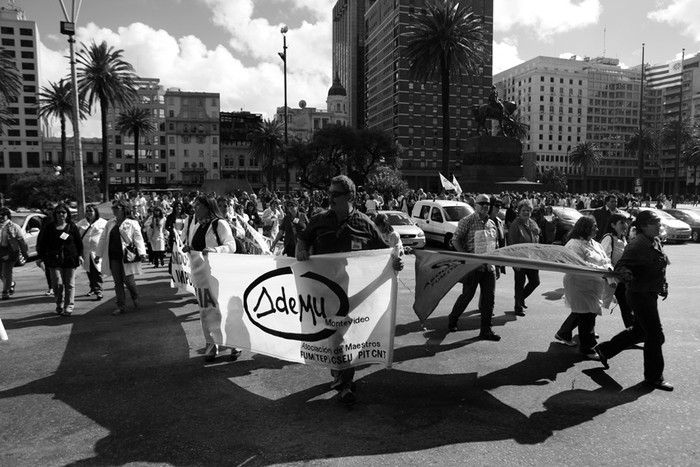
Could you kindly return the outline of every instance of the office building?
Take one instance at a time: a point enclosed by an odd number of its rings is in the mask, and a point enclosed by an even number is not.
[[[347,90],[348,104],[348,115],[349,125],[359,129],[365,127],[365,79],[364,72],[365,50],[365,23],[364,19],[367,0],[339,0],[333,8],[332,55],[333,73],[338,75],[341,85]]]
[[[423,14],[425,2],[421,0],[369,0],[365,16],[366,39],[365,55],[366,126],[370,128],[389,132],[404,150],[401,170],[409,185],[414,188],[422,188],[435,191],[439,189],[439,180],[437,173],[442,167],[442,130],[441,85],[439,81],[427,83],[416,82],[408,79],[409,64],[401,55],[407,44],[407,28],[413,23],[415,15]],[[481,18],[486,32],[487,48],[482,74],[470,81],[465,77],[463,81],[451,83],[449,105],[451,144],[449,157],[451,172],[461,174],[464,140],[475,135],[476,124],[472,114],[472,106],[486,102],[491,88],[492,60],[493,0],[472,0],[473,12]]]
[[[0,7],[0,48],[14,60],[22,81],[18,99],[0,105],[5,106],[14,117],[12,124],[0,135],[0,192],[6,191],[10,183],[12,176],[29,171],[41,171],[41,131],[38,113],[39,107],[39,73],[37,47],[39,36],[35,21],[27,20],[24,13],[19,7]]]
[[[254,187],[259,187],[263,182],[262,171],[260,161],[251,155],[251,145],[255,130],[262,121],[262,116],[245,111],[237,112],[220,112],[220,141],[221,179],[247,180]]]

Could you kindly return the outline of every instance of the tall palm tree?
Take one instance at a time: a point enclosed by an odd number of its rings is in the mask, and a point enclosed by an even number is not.
[[[134,188],[136,192],[140,191],[139,164],[139,145],[141,136],[147,136],[152,134],[156,131],[157,127],[156,123],[149,109],[131,106],[119,114],[116,121],[115,129],[123,135],[134,137],[135,176],[135,183]]]
[[[683,153],[687,145],[691,144],[693,140],[693,132],[691,126],[685,121],[679,121],[675,119],[665,122],[661,131],[661,143],[665,146],[674,146],[676,153],[674,176],[674,185],[673,189],[674,197],[678,194],[679,166],[681,154]]]
[[[694,182],[693,184],[695,193],[697,194],[697,176],[698,168],[700,165],[700,123],[696,123],[692,130],[690,142],[686,144],[686,145],[681,156],[683,164],[687,167],[693,167],[694,177]]]
[[[588,192],[588,186],[587,179],[590,169],[597,167],[600,163],[602,156],[598,148],[594,143],[584,142],[576,145],[569,154],[569,161],[571,165],[582,170],[583,191]]]
[[[458,0],[431,0],[426,7],[426,14],[414,17],[413,22],[407,29],[407,44],[402,56],[409,61],[409,78],[425,82],[435,81],[439,78],[441,82],[442,124],[443,148],[442,173],[451,173],[449,166],[450,140],[449,102],[451,80],[459,81],[465,76],[470,79],[480,77],[480,70],[486,59],[489,43],[481,18],[473,13],[471,5],[465,6]]]
[[[87,102],[91,110],[95,104],[99,103],[101,113],[103,165],[103,194],[105,202],[109,200],[109,158],[107,132],[107,114],[110,107],[118,106],[126,109],[137,96],[137,92],[134,80],[135,76],[133,66],[123,59],[123,49],[116,50],[104,41],[98,45],[94,42],[87,48],[83,43],[81,51],[77,54],[78,70],[78,87],[81,100]]]
[[[641,148],[642,155],[652,153],[658,152],[657,134],[653,131],[644,127],[640,129],[635,129],[634,133],[626,143],[625,146],[625,152],[629,154],[636,154]]]
[[[5,126],[9,126],[13,124],[15,117],[8,109],[8,104],[14,101],[20,94],[22,87],[22,82],[20,73],[17,68],[14,58],[4,49],[0,48],[0,135],[3,134]]]
[[[73,112],[73,99],[70,81],[62,78],[58,83],[54,82],[49,82],[49,87],[43,86],[40,92],[40,102],[39,115],[48,118],[58,118],[60,122],[61,134],[61,143],[62,153],[58,164],[65,167],[67,150],[66,121],[69,118],[72,122]],[[80,110],[79,117],[82,120],[88,112],[88,107],[84,101],[79,101]]]
[[[283,146],[284,139],[283,136],[283,122],[278,120],[266,119],[256,125],[253,134],[251,144],[251,155],[261,161],[263,172],[268,171],[268,188],[273,190],[274,174],[274,162],[280,151]]]

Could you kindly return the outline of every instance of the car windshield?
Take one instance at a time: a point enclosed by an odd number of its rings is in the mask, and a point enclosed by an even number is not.
[[[413,224],[406,215],[393,213],[387,214],[389,222],[392,226],[411,225]]]
[[[685,211],[680,211],[689,217],[692,221],[700,223],[700,213],[698,213],[694,211],[684,210]]]
[[[470,215],[473,211],[470,207],[466,206],[458,205],[453,206],[445,206],[444,209],[446,217],[446,221],[453,221],[455,222],[460,220],[464,217]]]
[[[656,209],[648,209],[658,215],[659,217],[663,219],[667,219],[676,220],[676,218],[664,211]]]
[[[578,219],[584,215],[576,210],[572,208],[565,208],[559,207],[553,209],[554,213],[559,217],[565,220],[570,220],[574,221]]]

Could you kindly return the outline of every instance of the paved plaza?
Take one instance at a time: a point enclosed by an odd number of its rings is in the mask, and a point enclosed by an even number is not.
[[[0,466],[105,465],[167,465],[240,466],[285,465],[399,466],[524,465],[540,466],[639,465],[693,466],[700,464],[700,380],[698,373],[700,354],[700,244],[667,245],[669,259],[670,298],[660,304],[665,334],[666,378],[677,387],[673,393],[654,391],[642,383],[642,349],[630,349],[609,362],[612,368],[604,371],[599,363],[582,359],[575,350],[553,342],[553,335],[565,317],[561,274],[542,272],[542,284],[529,299],[525,318],[513,315],[513,270],[497,282],[495,329],[503,338],[500,342],[478,341],[479,317],[475,300],[462,318],[458,333],[447,333],[447,315],[459,292],[455,288],[421,328],[412,310],[414,291],[414,257],[408,255],[405,269],[400,275],[394,368],[363,367],[357,372],[358,404],[349,409],[336,402],[327,369],[295,364],[245,352],[237,363],[221,356],[214,364],[203,363],[204,342],[194,296],[170,289],[166,270],[147,267],[138,281],[142,310],[117,317],[109,315],[116,306],[110,278],[103,302],[83,296],[88,290],[85,272],[79,272],[76,309],[71,318],[56,317],[41,271],[32,263],[16,270],[17,292],[12,300],[0,303],[0,315],[11,339],[0,343]],[[618,310],[598,318],[597,331],[606,340],[623,328]]]

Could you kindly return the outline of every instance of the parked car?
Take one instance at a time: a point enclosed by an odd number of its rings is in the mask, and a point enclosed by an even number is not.
[[[447,200],[419,200],[414,206],[412,212],[411,217],[419,228],[424,231],[426,239],[441,243],[446,248],[452,249],[451,241],[458,224],[459,220],[473,213],[474,209],[469,205],[463,202]]]
[[[633,207],[626,210],[635,217],[643,210],[650,210],[656,213],[661,218],[661,233],[660,237],[662,241],[672,241],[680,243],[690,240],[692,235],[692,230],[688,224],[674,217],[666,211],[654,208],[638,207]]]
[[[393,228],[400,236],[402,244],[406,247],[419,248],[425,248],[426,240],[425,234],[406,213],[399,211],[379,211],[382,213],[387,215],[389,222]]]
[[[22,211],[16,212],[12,211],[12,221],[22,227],[24,234],[24,238],[28,248],[28,257],[32,258],[36,256],[36,245],[37,237],[41,228],[42,220],[45,216],[42,212],[34,212]]]
[[[597,210],[593,208],[589,208],[587,209],[583,209],[579,210],[580,213],[584,215],[593,215],[593,211]],[[619,213],[624,216],[628,219],[631,219],[631,214],[625,210],[619,210]],[[597,227],[601,228],[601,225]]]
[[[691,230],[691,237],[692,241],[696,242],[700,242],[700,213],[696,211],[689,209],[664,209],[665,212],[667,212],[677,219],[681,220],[690,226]]]
[[[578,219],[584,215],[575,209],[574,208],[558,206],[553,206],[553,212],[557,218],[557,225],[554,243],[564,244],[566,238]]]

